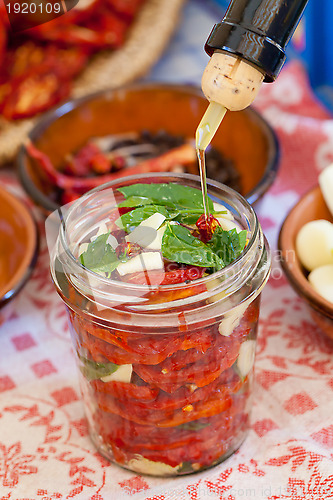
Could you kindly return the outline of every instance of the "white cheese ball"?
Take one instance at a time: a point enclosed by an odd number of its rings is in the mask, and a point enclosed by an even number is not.
[[[333,263],[333,224],[326,220],[321,219],[312,221],[304,225],[297,234],[296,241],[296,250],[298,257],[305,268],[310,271],[318,267]]]
[[[322,194],[329,209],[333,216],[333,163],[327,167],[320,173],[319,178],[319,183]]]
[[[314,270],[309,274],[308,279],[311,284],[316,291],[324,298],[333,304],[333,264],[323,266],[319,267]]]

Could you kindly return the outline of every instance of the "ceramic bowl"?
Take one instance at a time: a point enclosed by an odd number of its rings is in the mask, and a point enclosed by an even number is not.
[[[333,222],[333,219],[326,205],[319,186],[316,186],[304,195],[301,198],[297,204],[291,209],[282,226],[280,231],[278,244],[282,259],[281,264],[287,278],[294,289],[305,302],[309,309],[314,320],[325,334],[333,339],[333,304],[322,297],[316,292],[307,279],[307,271],[304,269],[296,255],[295,244],[297,233],[307,222],[318,219],[325,219]]]
[[[86,143],[91,137],[145,130],[153,132],[164,130],[173,135],[180,135],[186,138],[194,139],[196,129],[207,107],[208,102],[203,96],[201,90],[195,87],[164,84],[142,84],[126,88],[109,91],[65,103],[39,122],[31,132],[30,137],[34,144],[49,156],[56,168],[68,153],[74,152]],[[276,136],[265,120],[254,109],[247,109],[243,111],[228,113],[211,144],[223,153],[225,157],[232,160],[239,173],[242,187],[241,192],[252,204],[256,202],[263,196],[274,180],[277,172],[279,152]],[[18,156],[19,174],[24,188],[36,204],[43,208],[46,213],[54,210],[58,207],[54,195],[54,187],[50,185],[38,166],[27,154],[23,146]]]
[[[37,260],[38,248],[38,233],[36,224],[30,212],[24,203],[3,187],[0,186],[0,323],[6,319],[9,308],[8,307],[9,302],[13,299],[26,283]]]

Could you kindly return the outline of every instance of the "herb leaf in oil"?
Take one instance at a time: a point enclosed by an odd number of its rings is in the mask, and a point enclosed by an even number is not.
[[[125,204],[128,199],[129,203],[133,203],[133,197],[145,199],[145,204],[147,204],[147,199],[150,199],[152,204],[164,205],[170,208],[179,209],[201,209],[203,212],[203,205],[202,194],[200,190],[188,186],[184,186],[176,183],[144,184],[139,184],[141,183],[123,187],[118,189],[122,194],[126,197],[126,202],[123,201],[121,206],[133,206],[133,204],[129,205]],[[213,203],[209,198],[209,210],[214,211]]]
[[[220,269],[224,267],[224,263],[215,253],[210,247],[197,238],[193,236],[188,229],[180,225],[173,225],[168,223],[162,239],[162,248],[161,248],[163,257],[175,262],[198,266],[203,267],[207,267],[216,269]]]
[[[163,206],[152,204],[146,205],[135,209],[123,215],[116,220],[116,224],[120,227],[122,227],[128,232],[132,231],[136,227],[143,221],[153,215],[157,212],[163,214],[167,219],[170,215],[170,211]]]
[[[99,379],[106,376],[110,375],[116,371],[120,366],[111,362],[105,364],[93,361],[88,359],[83,356],[79,355],[79,358],[82,364],[80,364],[79,368],[82,373],[89,381]]]
[[[217,256],[223,261],[225,266],[229,265],[232,262],[240,255],[244,248],[246,243],[247,233],[246,229],[238,233],[236,229],[232,229],[228,231],[223,230],[221,227],[217,227],[210,241],[207,243]]]
[[[80,260],[83,265],[87,268],[95,272],[111,272],[117,267],[120,262],[113,247],[107,242],[110,232],[97,237],[94,241],[90,242],[87,249],[84,253],[80,255]]]

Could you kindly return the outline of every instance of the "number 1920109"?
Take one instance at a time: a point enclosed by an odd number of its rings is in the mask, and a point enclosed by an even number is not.
[[[61,3],[42,3],[44,2],[36,3],[26,3],[28,2],[21,3],[15,2],[17,3],[7,3],[6,5],[8,14],[33,14],[37,13],[44,14],[42,13],[51,14],[59,14],[61,11]]]

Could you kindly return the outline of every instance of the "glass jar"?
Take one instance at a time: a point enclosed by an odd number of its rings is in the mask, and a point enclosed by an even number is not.
[[[208,181],[208,192],[213,201],[224,205],[230,210],[239,226],[247,230],[247,245],[240,257],[222,270],[194,281],[171,285],[138,285],[110,280],[84,268],[77,259],[79,245],[104,222],[112,223],[118,216],[117,202],[119,195],[117,188],[136,183],[176,182],[200,189],[199,177],[190,175],[153,174],[126,178],[101,186],[76,201],[62,219],[58,238],[51,260],[51,272],[57,290],[67,307],[86,414],[92,439],[101,454],[121,466],[140,473],[162,476],[179,475],[199,471],[221,462],[233,453],[243,442],[249,423],[256,339],[261,291],[268,278],[270,266],[270,253],[255,213],[245,199],[230,188],[213,181]],[[118,374],[116,378],[106,374],[115,366]]]

